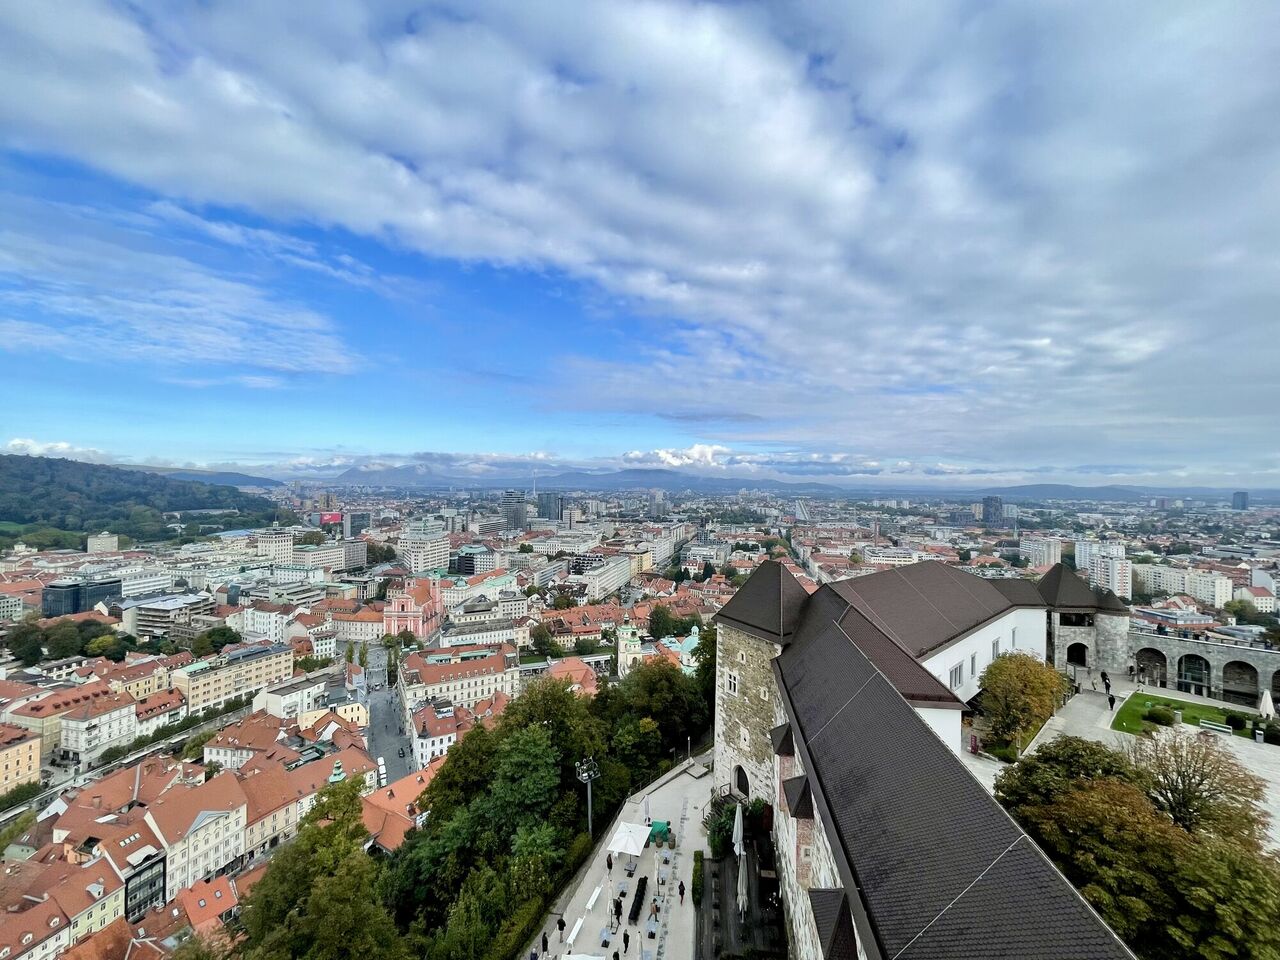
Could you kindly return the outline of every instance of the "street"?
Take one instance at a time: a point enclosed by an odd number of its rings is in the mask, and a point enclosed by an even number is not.
[[[408,774],[414,769],[410,736],[399,733],[403,719],[400,713],[399,701],[393,688],[386,687],[370,694],[369,701],[371,719],[367,734],[369,753],[376,760],[379,756],[385,759],[388,782],[396,780]],[[406,752],[403,758],[398,755],[401,748]]]

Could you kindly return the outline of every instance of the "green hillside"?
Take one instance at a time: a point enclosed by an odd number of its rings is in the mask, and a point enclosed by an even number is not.
[[[158,540],[266,523],[277,518],[277,506],[264,498],[246,494],[230,486],[172,479],[160,475],[63,459],[0,454],[0,546],[8,546],[20,538],[35,547],[81,547],[88,533],[106,530],[137,540]],[[217,515],[182,516],[186,529],[177,532],[169,526],[175,519],[164,514],[199,510],[219,510]]]

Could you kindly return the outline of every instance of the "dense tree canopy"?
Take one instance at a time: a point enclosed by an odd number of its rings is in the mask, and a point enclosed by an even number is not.
[[[203,526],[218,529],[269,522],[278,516],[277,507],[265,498],[249,495],[233,487],[172,479],[151,473],[61,459],[0,454],[0,520],[23,526],[0,536],[0,546],[24,537],[33,545],[83,547],[86,534],[105,530],[144,540],[172,539],[176,534],[164,514],[195,510],[223,510],[227,513],[182,518],[182,523],[193,522],[197,534]],[[291,515],[280,515],[280,519],[293,520]]]
[[[1274,960],[1280,953],[1280,863],[1261,847],[1268,816],[1256,806],[1258,784],[1219,745],[1193,734],[1169,732],[1124,751],[1076,738],[1060,737],[1001,773],[996,785],[997,798],[1110,925],[1143,960]]]
[[[1065,679],[1041,659],[1022,652],[1010,652],[998,656],[983,671],[980,681],[983,714],[990,725],[992,735],[998,743],[1021,746],[1025,737],[1039,727],[1053,712],[1065,690]]]

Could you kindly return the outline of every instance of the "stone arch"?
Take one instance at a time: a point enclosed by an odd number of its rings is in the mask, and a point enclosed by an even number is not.
[[[733,783],[735,791],[745,798],[750,798],[750,787],[749,778],[745,770],[740,764],[734,767],[734,779]]]
[[[1178,661],[1177,687],[1180,691],[1208,697],[1210,690],[1211,671],[1209,663],[1204,657],[1197,654],[1183,654]]]
[[[1138,674],[1145,678],[1145,682],[1149,685],[1163,687],[1167,686],[1168,663],[1166,655],[1160,650],[1148,647],[1139,650],[1135,656],[1135,664]]]
[[[1079,666],[1085,667],[1089,665],[1089,649],[1087,644],[1082,642],[1075,642],[1068,645],[1066,652],[1066,661],[1068,665]]]
[[[1223,668],[1222,681],[1222,699],[1235,703],[1252,707],[1257,705],[1260,693],[1258,671],[1252,664],[1237,660],[1228,662]]]

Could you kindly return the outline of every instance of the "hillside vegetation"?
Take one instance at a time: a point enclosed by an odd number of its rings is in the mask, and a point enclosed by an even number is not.
[[[0,454],[0,546],[7,546],[20,539],[36,547],[82,547],[87,534],[107,530],[137,540],[156,540],[269,522],[276,517],[277,507],[265,498],[245,494],[233,487],[181,480],[143,472],[61,459]],[[219,510],[218,515],[183,516],[184,530],[178,531],[169,526],[175,519],[163,515],[198,510]]]

